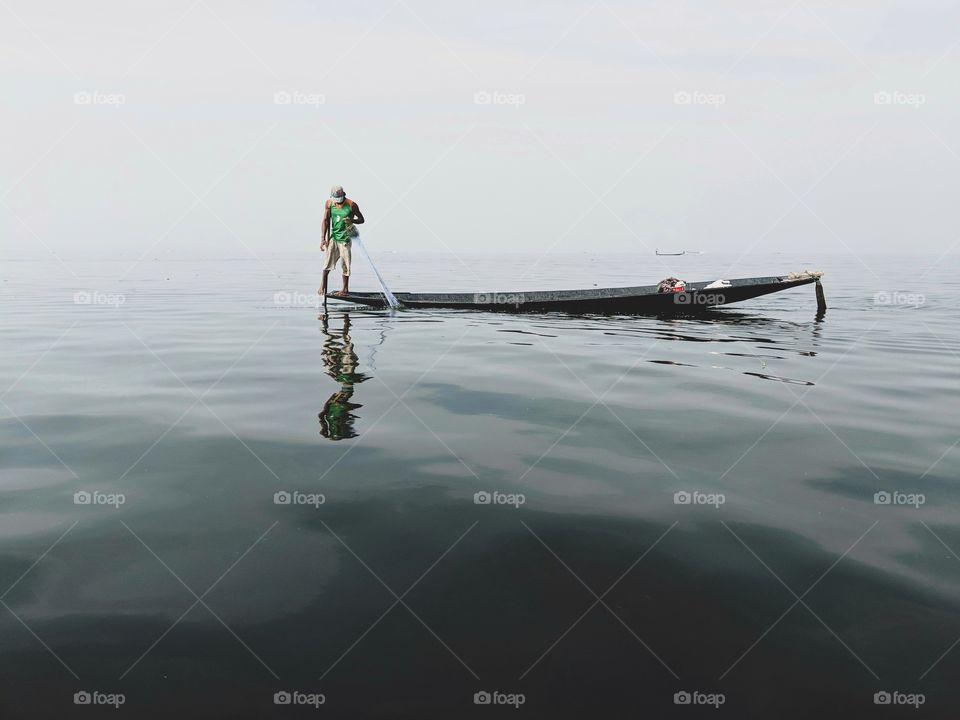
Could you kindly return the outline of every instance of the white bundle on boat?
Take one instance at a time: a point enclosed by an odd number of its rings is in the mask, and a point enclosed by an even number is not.
[[[801,272],[791,272],[783,279],[791,281],[811,278],[818,279],[824,274],[820,271],[814,271],[804,270]]]

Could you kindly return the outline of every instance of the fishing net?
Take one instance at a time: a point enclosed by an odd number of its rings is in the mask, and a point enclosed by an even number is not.
[[[368,253],[355,227],[351,227],[353,237],[352,240],[360,250],[369,263],[375,275],[380,286],[381,291],[391,308],[400,308],[400,303],[387,286],[383,278]]]

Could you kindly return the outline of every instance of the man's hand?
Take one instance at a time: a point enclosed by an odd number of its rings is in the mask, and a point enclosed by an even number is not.
[[[321,251],[325,251],[327,247],[328,241],[326,240],[322,240],[320,246]]]

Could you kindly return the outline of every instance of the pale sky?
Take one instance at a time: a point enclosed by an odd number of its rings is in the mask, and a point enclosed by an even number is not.
[[[192,257],[317,252],[322,204],[332,184],[342,184],[368,217],[364,236],[369,247],[438,252],[696,249],[706,251],[947,252],[960,238],[955,182],[960,172],[960,4],[945,1],[621,2],[446,2],[418,0],[337,3],[166,0],[162,2],[4,0],[0,5],[0,79],[4,100],[0,123],[0,255],[7,257]]]

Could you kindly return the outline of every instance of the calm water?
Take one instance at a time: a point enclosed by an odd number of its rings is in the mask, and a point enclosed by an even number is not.
[[[312,305],[320,257],[206,262],[5,262],[3,267],[0,432],[2,716],[70,715],[76,692],[123,693],[122,713],[138,717],[486,717],[515,710],[473,704],[477,691],[524,695],[518,717],[685,717],[697,712],[734,717],[914,715],[913,707],[876,707],[876,692],[923,693],[923,716],[955,717],[960,666],[960,511],[958,262],[952,258],[753,256],[737,257],[558,256],[531,267],[537,257],[446,259],[385,255],[379,261],[394,290],[516,290],[648,283],[671,274],[694,280],[824,269],[829,312],[817,321],[812,288],[801,288],[690,319],[353,310],[332,303],[324,319]],[[680,691],[724,695],[720,712],[674,705]],[[324,694],[321,709],[274,705],[278,691]],[[353,288],[372,289],[372,274],[360,268]],[[493,493],[503,503],[476,504],[476,493]]]

